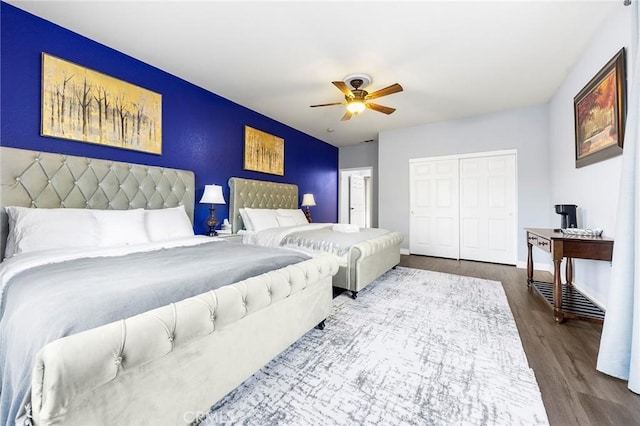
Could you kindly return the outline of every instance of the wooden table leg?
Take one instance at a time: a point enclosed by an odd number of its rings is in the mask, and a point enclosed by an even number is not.
[[[527,245],[528,250],[527,267],[527,286],[530,291],[531,289],[531,285],[533,281],[533,270],[532,249],[532,243],[528,242]]]
[[[557,323],[563,323],[565,320],[562,310],[562,290],[561,269],[561,265],[562,259],[553,259],[554,266],[553,287],[554,311],[554,318]]]
[[[573,258],[567,257],[566,262],[567,260],[566,267],[566,283],[568,287],[572,286],[573,271],[572,262],[573,264],[572,259]]]

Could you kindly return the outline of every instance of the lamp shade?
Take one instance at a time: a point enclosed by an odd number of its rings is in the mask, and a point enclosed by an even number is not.
[[[301,206],[316,206],[316,201],[315,203],[314,195],[310,193],[308,193],[303,195],[303,198]]]
[[[218,204],[226,204],[222,191],[222,187],[219,185],[205,185],[205,189],[202,197],[199,203]]]

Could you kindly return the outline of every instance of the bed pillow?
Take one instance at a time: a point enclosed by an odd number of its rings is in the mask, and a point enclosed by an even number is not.
[[[9,231],[5,253],[5,259],[18,254],[51,249],[91,247],[98,245],[100,236],[96,219],[88,209],[57,208],[48,209],[44,208],[32,208],[9,206],[4,208],[8,215]]]
[[[285,216],[277,215],[276,218],[280,227],[296,226],[297,224],[295,218],[294,218],[290,216]]]
[[[161,241],[194,236],[193,227],[183,205],[171,208],[145,210],[145,226],[148,237],[151,242]]]
[[[142,209],[133,209],[131,210],[91,210],[97,220],[100,236],[99,247],[110,247],[148,243],[150,241],[145,226],[145,211]]]
[[[282,216],[293,217],[297,225],[303,225],[309,223],[304,213],[301,209],[278,209],[277,211],[278,215]]]
[[[254,231],[254,227],[252,223],[248,213],[247,213],[245,208],[240,208],[239,211],[241,217],[244,225],[245,230],[250,231]]]
[[[251,223],[253,227],[253,231],[260,231],[266,229],[279,227],[276,217],[277,215],[276,210],[270,209],[261,209],[245,208],[245,211],[248,215]]]

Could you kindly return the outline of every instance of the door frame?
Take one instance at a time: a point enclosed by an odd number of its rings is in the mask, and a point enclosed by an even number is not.
[[[366,189],[365,194],[365,207],[366,223],[372,226],[373,212],[373,199],[372,195],[373,187],[373,167],[359,167],[355,168],[349,168],[339,169],[338,202],[338,223],[349,224],[349,181],[348,177],[352,174],[357,174],[370,178],[365,180]]]
[[[517,265],[517,242],[519,218],[519,214],[518,167],[518,153],[517,149],[509,149],[505,150],[501,150],[481,152],[461,154],[454,154],[438,156],[415,158],[409,159],[409,169],[412,163],[416,163],[428,161],[451,160],[455,159],[459,160],[469,158],[487,157],[505,155],[514,155],[515,159],[515,177],[514,188],[515,192],[514,197],[515,197],[514,214],[515,218],[514,225],[513,234],[516,239],[516,249],[514,254],[513,265]],[[407,212],[407,220],[410,224],[410,208]],[[411,229],[409,229],[408,237],[411,238]],[[409,204],[411,204],[411,198],[409,198]],[[410,193],[408,197],[412,197]]]

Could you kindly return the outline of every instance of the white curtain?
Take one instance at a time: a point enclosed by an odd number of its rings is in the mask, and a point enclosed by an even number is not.
[[[627,100],[628,108],[623,153],[620,192],[618,204],[614,247],[609,294],[597,365],[599,371],[628,381],[629,390],[640,394],[640,149],[638,145],[640,141],[640,82],[639,25],[640,15],[639,0],[632,0],[633,14],[632,48],[627,60],[632,72],[631,85]]]

